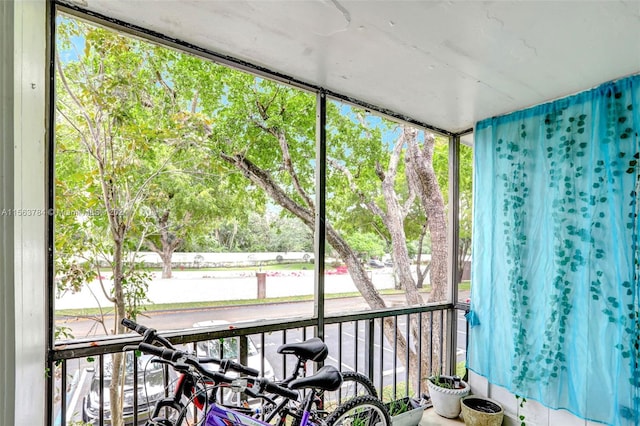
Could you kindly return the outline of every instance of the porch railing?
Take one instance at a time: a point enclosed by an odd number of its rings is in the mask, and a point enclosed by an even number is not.
[[[461,307],[448,303],[413,307],[328,316],[324,318],[324,339],[329,348],[329,356],[325,362],[344,370],[354,370],[369,376],[381,396],[387,400],[410,395],[419,396],[426,391],[419,380],[416,389],[409,377],[427,378],[431,371],[421,371],[422,362],[410,366],[408,352],[402,359],[398,352],[397,338],[399,333],[408,340],[408,345],[415,350],[421,360],[429,358],[432,371],[456,371],[451,364],[454,339],[448,328],[456,322],[451,320]],[[120,352],[132,353],[130,348],[140,342],[140,336],[128,334],[94,339],[77,340],[58,343],[49,355],[51,365],[50,392],[52,399],[52,423],[57,426],[84,425],[88,415],[83,414],[92,388],[99,399],[99,413],[92,418],[92,424],[110,424],[104,402],[108,399],[108,374],[103,374],[110,359],[109,354]],[[317,334],[317,319],[310,318],[263,321],[256,323],[233,324],[233,328],[206,328],[162,332],[174,345],[185,345],[195,351],[196,343],[239,336],[242,361],[246,362],[246,338],[250,340],[259,358],[259,368],[264,375],[267,366],[271,364],[277,378],[283,378],[294,365],[294,359],[276,353],[277,346],[288,342],[305,340]],[[125,414],[128,424],[142,423],[150,408],[140,399],[141,373],[137,362],[133,362],[126,374],[131,377],[130,386],[132,401],[127,400]],[[422,333],[411,333],[410,322],[416,322],[420,329],[431,323],[426,342]],[[393,325],[394,342],[384,336],[390,321]],[[170,379],[165,372],[165,383]]]

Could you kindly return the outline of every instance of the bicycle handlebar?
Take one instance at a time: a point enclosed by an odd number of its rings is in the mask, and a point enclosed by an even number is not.
[[[158,335],[157,330],[147,327],[132,320],[127,318],[123,318],[120,323],[127,328],[143,336],[142,343],[152,343],[156,341],[166,347],[171,349],[175,349],[169,340],[162,336]]]
[[[174,363],[181,360],[185,363],[194,367],[202,374],[214,380],[221,382],[229,383],[233,380],[220,373],[215,373],[203,368],[201,364],[206,363],[215,363],[221,366],[224,371],[230,369],[234,371],[254,377],[253,381],[260,384],[262,388],[268,392],[274,393],[290,399],[298,399],[298,393],[288,388],[276,384],[265,379],[256,379],[261,373],[257,370],[243,365],[232,360],[209,357],[198,358],[176,349],[167,339],[162,336],[158,335],[156,330],[137,323],[131,319],[123,318],[121,322],[124,326],[131,330],[143,335],[143,340],[139,345],[139,349],[144,352],[157,356],[164,360]],[[156,341],[165,347],[160,347],[150,344]]]
[[[236,362],[232,360],[227,359],[207,358],[205,359],[209,361],[201,361],[204,362],[212,362],[218,364],[222,367],[224,371],[230,369],[240,373],[255,377],[259,377],[260,373],[259,371],[253,368],[245,366]]]
[[[179,350],[168,348],[159,347],[151,344],[143,342],[139,344],[139,349],[143,352],[160,357],[162,359],[174,363],[182,362],[195,368],[200,374],[217,382],[226,383],[232,383],[234,379],[219,373],[206,370],[201,364],[199,359]],[[259,384],[262,388],[268,392],[274,393],[290,399],[298,399],[298,393],[292,390],[276,384],[264,378],[247,378],[255,384]]]
[[[137,323],[130,319],[124,318],[121,322],[125,327],[142,335],[143,337],[143,343],[152,343],[156,341],[160,343],[167,348],[172,349],[176,349],[165,337],[158,335],[156,330]],[[213,357],[198,358],[200,363],[214,363],[220,365],[224,371],[230,369],[239,373],[256,377],[261,374],[258,370],[248,367],[229,359],[221,359]]]
[[[147,327],[127,318],[123,318],[121,322],[123,326],[142,335],[143,337],[142,343],[152,343],[155,341],[170,349],[176,349],[165,337],[159,335],[155,329]],[[220,365],[223,369],[223,371],[231,370],[251,376],[257,377],[261,374],[258,370],[248,367],[229,359],[221,359],[213,357],[208,357],[204,358],[198,358],[199,363],[214,363]]]
[[[174,349],[160,347],[147,343],[141,342],[138,347],[140,351],[156,356],[173,364],[178,363],[182,363],[194,367],[200,374],[217,382],[230,383],[232,380],[221,374],[206,370],[200,363],[198,359],[182,351]]]
[[[289,399],[297,399],[299,395],[297,392],[290,389],[269,381],[266,379],[262,379],[262,385],[264,389],[268,392],[274,393]]]
[[[123,318],[121,322],[121,324],[127,328],[140,334],[143,335],[148,329],[145,325],[138,324],[134,321],[127,318]]]

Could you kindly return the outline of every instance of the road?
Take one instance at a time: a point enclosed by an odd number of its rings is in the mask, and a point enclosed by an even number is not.
[[[268,319],[308,316],[313,312],[313,301],[303,302],[271,303],[248,306],[233,306],[199,309],[153,312],[138,321],[159,330],[170,330],[191,328],[194,323],[215,319],[232,322],[253,321],[257,318]],[[336,325],[327,326],[325,332],[325,341],[331,350],[325,363],[339,366],[343,370],[352,370],[365,371],[365,322],[359,321],[357,331],[352,322],[344,325],[340,336]],[[379,321],[374,330],[374,369],[377,387],[393,384],[393,375],[397,383],[406,381],[406,371],[401,361],[393,359],[393,347],[386,341],[381,349],[379,338]],[[84,359],[69,361],[67,368],[71,383],[67,397],[67,417],[69,421],[80,420],[82,399],[88,392],[92,374],[87,368],[91,367]],[[303,341],[302,330],[290,330],[285,337],[283,331],[264,334],[264,352],[266,361],[272,366],[276,377],[281,378],[285,376],[284,371],[290,371],[294,364],[293,360],[277,354],[276,350],[284,342]],[[360,297],[351,297],[326,300],[327,315],[343,312],[352,312],[366,309],[366,305]],[[92,320],[64,319],[60,318],[59,323],[71,328],[72,333],[77,337],[92,335],[95,331],[95,324]],[[466,354],[466,324],[462,312],[458,312],[457,339],[457,361],[464,361]],[[389,305],[401,305],[405,299],[403,295],[385,296]],[[400,330],[404,333],[407,317],[399,317],[398,324]],[[252,341],[260,353],[260,336],[252,336]],[[308,329],[306,337],[312,337],[312,330]],[[337,347],[341,347],[340,355]]]

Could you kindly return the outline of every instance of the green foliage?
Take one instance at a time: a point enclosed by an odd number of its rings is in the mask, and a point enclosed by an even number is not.
[[[86,282],[87,283],[93,281],[97,276],[97,271],[91,263],[87,262],[77,262],[72,258],[64,256],[62,254],[56,258],[56,270],[58,273],[58,278],[56,281],[58,293],[59,294],[66,291],[70,291],[73,293],[80,291]],[[64,247],[63,243],[59,244]]]
[[[64,339],[73,339],[74,336],[71,332],[71,328],[64,326],[57,326],[56,324],[54,334],[54,338],[55,340]]]
[[[447,389],[453,389],[453,385],[450,383],[446,381],[441,381],[439,380],[441,379],[437,378],[433,380],[430,379],[432,382],[433,383],[439,387]]]
[[[148,287],[148,283],[151,279],[151,274],[138,263],[133,263],[131,266],[131,270],[125,275],[122,281],[122,286],[125,299],[126,313],[127,317],[135,320],[140,313],[146,309],[143,306],[151,302],[147,296]]]
[[[136,265],[135,253],[149,234],[150,224],[145,214],[162,191],[161,178],[171,170],[172,160],[180,160],[185,146],[203,136],[203,120],[183,116],[171,108],[175,102],[170,89],[161,84],[161,72],[153,67],[153,47],[136,39],[121,36],[111,31],[91,26],[74,20],[61,18],[58,22],[58,49],[56,84],[57,94],[55,188],[55,259],[59,291],[77,291],[84,285],[96,279],[115,307],[116,321],[123,316],[136,316],[145,300],[149,275]],[[103,268],[111,271],[108,279],[102,276]]]
[[[397,399],[393,400],[385,404],[389,411],[389,416],[397,416],[404,413],[420,407],[419,402],[409,397],[403,397],[405,398]]]
[[[518,404],[519,408],[523,408],[526,402],[526,398],[516,394],[515,396],[517,404]],[[526,426],[525,417],[525,415],[519,413],[518,418],[521,421],[520,426]]]
[[[463,144],[460,145],[459,174],[459,210],[460,214],[459,223],[459,236],[462,241],[469,241],[466,245],[460,244],[467,248],[459,255],[464,256],[469,256],[471,248],[470,244],[472,235],[473,188],[473,148]]]
[[[400,382],[395,384],[395,387],[393,384],[389,385],[383,387],[381,395],[381,400],[390,402],[402,400],[404,395],[412,395],[414,392],[413,388],[410,384],[409,387],[405,381]]]
[[[304,203],[289,174],[279,166],[282,160],[279,144],[285,137],[299,184],[308,194],[313,194],[315,170],[312,160],[315,156],[315,99],[312,95],[178,52],[125,37],[69,19],[61,19],[58,34],[63,56],[79,59],[65,61],[64,66],[70,80],[86,82],[84,96],[113,117],[119,139],[127,143],[114,145],[113,160],[118,163],[111,174],[131,184],[138,175],[143,179],[162,166],[164,171],[147,182],[138,207],[140,214],[131,222],[132,234],[156,246],[162,245],[159,229],[169,230],[172,241],[180,240],[190,249],[212,246],[229,250],[237,249],[216,238],[227,224],[250,226],[247,213],[260,210],[266,201],[265,192],[247,185],[235,168],[216,158],[221,154],[241,154],[266,170],[272,170],[272,178],[280,182],[293,200]],[[330,102],[328,107],[329,135],[328,154],[335,160],[353,168],[359,189],[380,201],[380,189],[375,166],[387,162],[392,144],[389,138],[398,136],[397,124],[370,116],[361,110]],[[389,245],[388,232],[379,219],[363,209],[341,173],[329,167],[327,180],[329,212],[335,225],[349,234],[362,232],[380,234]],[[61,156],[56,168],[57,172],[69,169],[69,174],[61,173],[59,184],[70,186],[58,192],[94,194],[93,204],[99,203],[100,194],[97,173],[75,167],[90,162],[78,154],[66,161],[65,154],[80,153],[75,131],[62,124],[57,131]],[[441,185],[447,186],[447,143],[443,140],[438,143],[435,163]],[[417,208],[413,217],[406,222],[406,230],[415,237],[421,229],[424,217]],[[396,192],[407,195],[402,163]],[[78,181],[91,174],[95,178],[81,189]],[[161,227],[157,218],[170,211],[168,223]],[[86,208],[90,200],[74,198]],[[83,36],[86,43],[78,46],[77,38]],[[67,207],[68,198],[59,197]],[[353,163],[350,158],[365,160]]]
[[[428,379],[431,383],[439,387],[446,389],[457,389],[452,376],[443,376],[438,373],[436,373],[431,376]]]
[[[309,249],[316,216],[316,167],[325,166],[316,163],[316,95],[68,18],[60,17],[57,38],[55,190],[55,256],[61,291],[76,291],[91,281],[97,281],[115,306],[116,324],[121,316],[137,316],[146,302],[148,275],[136,265],[135,253],[145,246],[161,254],[166,265],[175,249],[213,246],[221,250],[275,250]],[[449,178],[441,172],[432,180],[431,159],[423,161],[433,139],[360,109],[329,101],[327,123],[327,240],[351,268],[362,268],[354,259],[354,249],[376,257],[391,249],[400,256],[405,281],[413,280],[406,254],[408,241],[419,240],[422,246],[428,245],[425,223],[437,232],[446,228],[439,186],[433,182]],[[428,164],[429,191],[417,183],[418,165]],[[374,286],[363,272],[355,275],[364,288]],[[446,285],[441,273],[431,281],[434,289]],[[431,218],[425,214],[426,199],[434,207]],[[443,246],[445,238],[432,238],[433,245]],[[447,141],[439,140],[438,152],[445,151]],[[443,256],[432,264],[445,265]],[[103,269],[109,269],[109,278],[103,278]],[[416,286],[406,285],[418,296]],[[433,248],[434,255],[446,252]]]
[[[385,252],[385,245],[381,238],[377,235],[372,233],[355,233],[347,236],[347,241],[354,251],[361,254],[366,259],[373,257],[381,258]]]

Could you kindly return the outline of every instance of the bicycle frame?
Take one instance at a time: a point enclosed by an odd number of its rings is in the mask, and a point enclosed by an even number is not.
[[[210,403],[206,416],[205,426],[235,426],[239,425],[252,426],[272,426],[271,424],[253,417],[215,403]],[[311,421],[311,413],[310,409],[311,403],[309,398],[313,392],[310,393],[305,400],[305,408],[302,415],[300,426],[319,426]]]
[[[258,397],[272,405],[267,413],[262,414],[261,420],[273,426],[272,422],[277,415],[281,415],[281,421],[277,426],[283,426],[287,415],[294,415],[300,418],[300,412],[296,409],[290,409],[287,407],[290,403],[292,399],[281,396],[274,396],[273,400],[271,396],[262,394]],[[306,369],[307,360],[298,355],[296,358],[296,363],[288,377],[279,382],[279,385],[286,386],[291,382],[301,376]],[[204,410],[204,399],[200,398],[196,398],[193,402],[198,409]],[[316,393],[315,398],[316,407],[322,409],[322,400]],[[243,407],[228,406],[223,403],[217,405],[223,405],[231,410],[241,411]],[[250,415],[257,419],[255,413],[249,413],[250,409],[246,412],[241,414]],[[223,369],[220,371],[224,374],[226,371]],[[189,393],[188,388],[185,393]],[[282,415],[286,411],[285,416]]]
[[[274,426],[266,421],[261,420],[254,417],[250,414],[241,412],[235,408],[231,408],[215,402],[209,402],[209,398],[199,392],[206,392],[210,390],[198,385],[193,376],[187,373],[182,373],[179,378],[172,396],[162,399],[157,403],[151,418],[155,418],[159,416],[163,410],[168,409],[173,410],[178,413],[175,424],[182,424],[188,413],[189,404],[185,404],[181,402],[183,396],[187,396],[197,407],[206,412],[203,426]],[[304,409],[302,413],[300,426],[320,426],[311,421],[311,407],[316,394],[314,389],[311,388],[304,400],[303,405]],[[209,381],[204,381],[205,384],[214,384]],[[195,390],[195,394],[191,394],[191,390]]]

